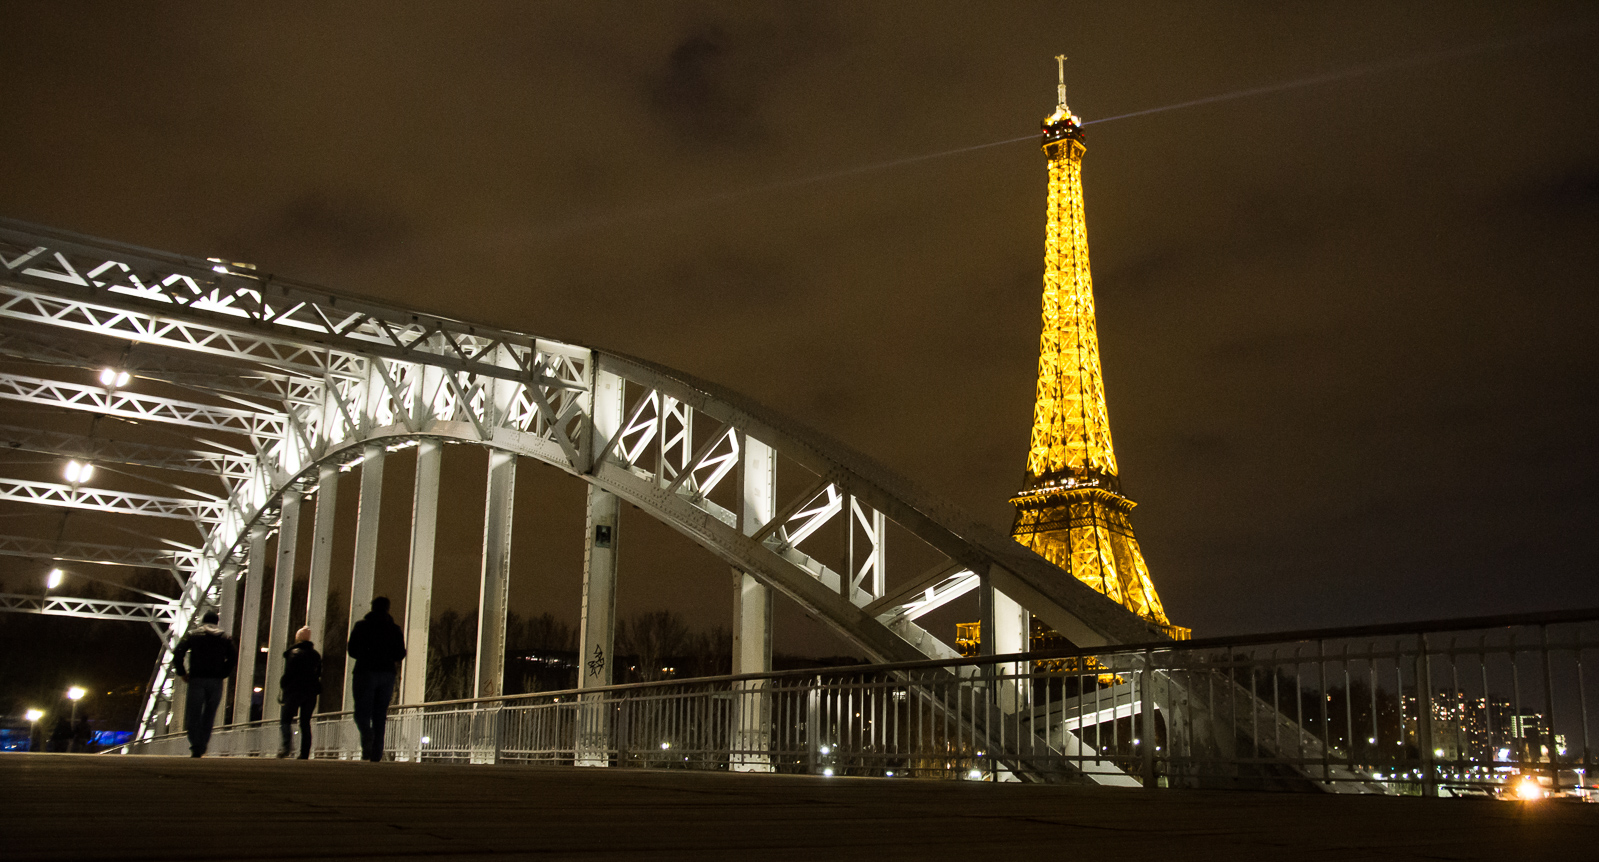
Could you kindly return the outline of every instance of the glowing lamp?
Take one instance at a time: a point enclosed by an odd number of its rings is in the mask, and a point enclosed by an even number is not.
[[[52,568],[47,575],[46,585],[47,589],[54,589],[60,586],[63,580],[65,572],[59,568]]]
[[[95,469],[93,463],[81,462],[71,459],[64,468],[64,476],[67,481],[75,484],[87,482],[93,474]]]
[[[43,711],[38,709],[28,709],[25,713],[25,719],[31,723],[39,721],[44,715]]]
[[[86,693],[86,691],[83,687],[73,686],[67,690],[67,697],[73,701],[77,701],[84,697]]]

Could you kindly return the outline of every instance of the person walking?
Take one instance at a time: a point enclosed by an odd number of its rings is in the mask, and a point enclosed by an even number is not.
[[[353,628],[348,640],[347,654],[354,662],[352,674],[353,708],[354,718],[360,733],[363,759],[375,762],[383,759],[387,712],[392,696],[399,662],[406,657],[403,633],[389,614],[390,600],[382,596],[372,599],[371,609]]]
[[[282,759],[291,756],[294,722],[297,714],[301,736],[299,759],[309,759],[312,745],[311,725],[314,708],[322,690],[322,659],[312,642],[312,631],[307,625],[296,632],[296,643],[284,652],[285,669],[280,681],[281,697],[280,724],[282,743],[277,756]]]
[[[203,613],[201,626],[182,639],[175,650],[172,668],[188,685],[185,721],[192,757],[198,758],[206,753],[216,715],[222,699],[225,680],[233,675],[237,659],[237,649],[232,638],[218,626],[219,616],[214,610]]]

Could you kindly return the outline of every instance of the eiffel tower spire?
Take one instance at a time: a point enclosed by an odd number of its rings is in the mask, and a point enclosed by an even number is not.
[[[1042,329],[1035,409],[1024,487],[1011,501],[1018,509],[1012,536],[1082,581],[1178,638],[1187,637],[1189,630],[1169,624],[1127,516],[1135,504],[1121,495],[1117,463],[1113,449],[1097,339],[1081,181],[1081,166],[1086,147],[1080,121],[1066,106],[1062,55],[1058,107],[1043,123],[1042,148],[1047,158],[1049,175]]]

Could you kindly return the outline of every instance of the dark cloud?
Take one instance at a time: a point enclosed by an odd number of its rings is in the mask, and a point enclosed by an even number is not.
[[[362,258],[382,252],[404,242],[411,228],[405,217],[393,209],[379,206],[359,193],[312,191],[298,196],[284,204],[264,228],[269,241],[277,241],[351,258]]]

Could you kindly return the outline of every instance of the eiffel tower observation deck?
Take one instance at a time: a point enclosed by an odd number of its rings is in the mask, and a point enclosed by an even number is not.
[[[1057,57],[1060,73],[1057,110],[1042,122],[1042,148],[1048,160],[1049,177],[1042,327],[1036,401],[1024,487],[1011,501],[1018,509],[1012,536],[1088,585],[1159,626],[1175,639],[1188,639],[1191,630],[1169,623],[1128,518],[1135,503],[1122,495],[1111,434],[1097,338],[1081,178],[1082,159],[1086,149],[1080,120],[1066,106],[1063,57]]]

